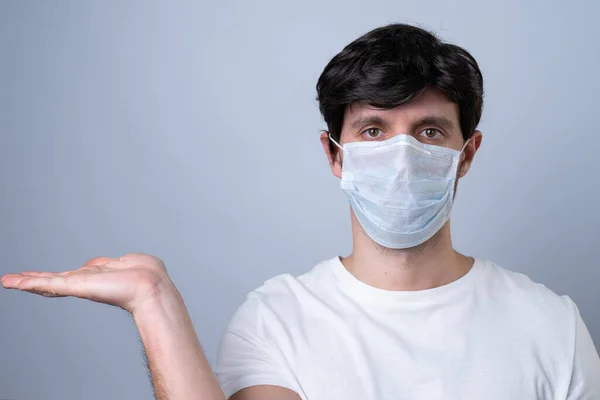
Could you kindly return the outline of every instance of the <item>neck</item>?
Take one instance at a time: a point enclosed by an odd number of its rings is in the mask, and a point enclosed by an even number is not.
[[[362,229],[352,212],[353,250],[351,255],[341,260],[349,272],[358,279],[371,286],[387,290],[408,291],[424,290],[444,285],[454,281],[466,274],[472,268],[473,260],[455,251],[452,245],[449,221],[428,241],[416,247],[405,249],[388,249],[381,246],[370,239]]]

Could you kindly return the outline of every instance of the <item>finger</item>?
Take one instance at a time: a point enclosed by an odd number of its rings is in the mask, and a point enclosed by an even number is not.
[[[2,286],[9,289],[18,289],[20,282],[27,278],[27,277],[20,274],[8,274],[4,276],[3,276],[1,280]]]
[[[68,273],[73,271],[57,272],[53,272],[33,271],[25,271],[15,275],[27,276],[34,277],[46,277],[55,276]]]
[[[23,291],[31,292],[49,297],[68,296],[75,295],[73,288],[68,285],[65,277],[57,276],[52,277],[24,277],[13,283],[15,284],[14,288]]]
[[[90,265],[86,265],[77,269],[78,272],[84,271],[87,272],[101,272],[103,268],[101,267],[103,266]]]
[[[4,274],[0,279],[0,283],[1,283],[3,287],[8,288],[5,283],[5,281],[7,282],[11,280],[15,279],[15,277],[18,277],[18,274]]]
[[[16,287],[20,281],[27,277],[27,275],[21,274],[7,274],[3,276],[0,280],[2,284],[5,288],[16,288]],[[33,275],[32,275],[32,277],[38,277]]]
[[[12,288],[16,289],[21,281],[26,278],[44,278],[48,279],[53,278],[66,278],[79,272],[86,273],[102,272],[102,268],[97,266],[84,266],[75,271],[71,270],[57,273],[53,272],[48,272],[28,271],[16,274],[6,274],[0,278],[0,281],[5,288]]]
[[[8,274],[4,275],[7,277],[10,276],[31,277],[43,277],[62,276],[71,274],[75,271],[54,272],[50,272],[30,271],[25,271],[20,273],[14,274]]]
[[[79,271],[87,271],[85,272],[94,271],[101,271],[101,267],[93,265],[94,266],[86,266],[81,267],[76,270],[70,270],[59,272],[52,272],[30,271],[25,271],[18,274],[9,274],[12,275],[18,275],[25,276],[40,277],[67,276]]]
[[[23,289],[22,291],[40,295],[46,297],[68,297],[65,295],[63,295],[51,292],[47,292],[31,289],[26,289],[28,290]]]
[[[86,266],[103,266],[109,263],[110,262],[119,261],[119,258],[106,257],[100,256],[101,257],[96,257],[89,260],[83,265]]]

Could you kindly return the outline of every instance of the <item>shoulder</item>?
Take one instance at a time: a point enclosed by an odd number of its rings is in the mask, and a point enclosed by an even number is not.
[[[527,275],[501,267],[489,261],[482,261],[481,267],[483,279],[478,282],[477,290],[495,304],[495,308],[508,314],[515,323],[521,322],[521,327],[537,331],[547,330],[554,330],[559,340],[572,341],[578,313],[576,305],[568,295],[559,295],[543,284],[534,281]]]
[[[286,388],[298,394],[301,398],[305,398],[292,368],[296,352],[296,336],[299,331],[294,324],[300,324],[310,298],[317,289],[319,276],[326,267],[325,263],[320,263],[307,273],[294,278],[291,274],[281,274],[266,281],[259,287],[248,293],[245,300],[233,315],[222,337],[218,352],[215,374],[227,397],[246,387],[269,385]]]
[[[327,295],[328,290],[331,286],[331,264],[334,259],[329,259],[321,262],[305,273],[298,276],[294,276],[290,274],[281,274],[267,280],[259,287],[249,292],[241,306],[237,310],[230,324],[238,324],[244,322],[265,323],[283,321],[282,316],[289,323],[293,322],[295,316],[299,317],[304,308],[314,302],[321,302],[321,298]]]
[[[271,303],[278,303],[312,295],[317,295],[328,288],[331,276],[331,265],[335,258],[322,261],[305,273],[298,276],[294,276],[290,274],[284,274],[278,275],[266,281],[259,287],[248,293],[248,298],[255,298],[262,302]]]
[[[499,293],[509,294],[520,297],[525,297],[534,302],[549,302],[549,307],[564,307],[566,296],[560,296],[543,284],[535,281],[525,274],[502,267],[490,261],[480,261],[483,278],[483,283],[486,287],[486,289],[490,289],[492,294],[501,294]]]
[[[482,269],[487,279],[481,279],[482,290],[487,291],[494,300],[494,311],[499,310],[495,317],[506,322],[508,334],[513,334],[514,343],[527,344],[534,350],[535,362],[548,366],[546,376],[556,376],[554,384],[565,396],[569,390],[569,398],[600,398],[600,359],[592,339],[575,302],[568,295],[559,295],[544,285],[534,281],[524,274],[507,270],[487,261]]]

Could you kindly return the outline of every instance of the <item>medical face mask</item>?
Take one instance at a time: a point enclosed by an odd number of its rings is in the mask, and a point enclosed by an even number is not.
[[[331,141],[343,151],[343,159],[341,188],[347,196],[357,219],[369,237],[384,248],[401,249],[413,247],[423,243],[432,237],[449,219],[453,203],[455,183],[461,154],[468,142],[459,151],[439,146],[424,144],[409,135],[401,134],[384,141],[367,141],[346,143],[343,147],[329,136]]]

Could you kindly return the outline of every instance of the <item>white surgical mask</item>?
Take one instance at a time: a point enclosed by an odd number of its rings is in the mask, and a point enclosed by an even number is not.
[[[450,217],[453,201],[455,184],[460,157],[468,141],[460,151],[435,145],[423,144],[410,135],[401,134],[384,141],[366,141],[346,143],[343,148],[330,135],[330,140],[343,151],[343,160],[341,188],[346,194],[357,219],[369,237],[377,243],[386,248],[401,249],[413,247],[425,242],[441,229]]]

